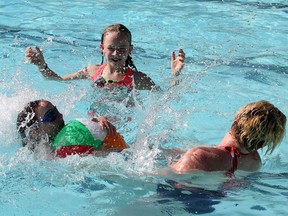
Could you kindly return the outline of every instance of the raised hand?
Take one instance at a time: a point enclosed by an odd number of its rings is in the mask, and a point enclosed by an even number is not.
[[[46,65],[43,54],[42,53],[39,47],[35,47],[35,49],[31,47],[27,47],[25,52],[25,56],[28,61],[33,64],[41,68],[46,66]]]
[[[178,76],[183,68],[184,66],[185,58],[185,54],[183,50],[181,49],[179,49],[179,52],[177,58],[174,50],[172,53],[171,58],[171,63],[172,75],[174,76]]]

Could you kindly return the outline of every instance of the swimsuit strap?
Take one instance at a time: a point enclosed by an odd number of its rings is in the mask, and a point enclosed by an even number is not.
[[[93,74],[92,81],[94,82],[100,78],[101,77],[104,70],[107,65],[108,64],[105,64],[101,66],[100,67],[94,75]]]
[[[226,146],[223,148],[229,152],[232,158],[232,165],[231,170],[230,168],[226,174],[228,177],[232,177],[234,176],[234,172],[237,170],[238,164],[238,158],[242,155],[244,155],[235,147]]]

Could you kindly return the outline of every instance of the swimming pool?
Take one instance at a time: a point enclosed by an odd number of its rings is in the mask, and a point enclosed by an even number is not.
[[[153,175],[159,167],[165,166],[167,162],[160,154],[160,145],[187,148],[200,142],[209,145],[218,143],[228,129],[238,108],[247,103],[263,99],[272,102],[288,115],[287,96],[288,47],[287,34],[288,6],[286,0],[236,1],[206,1],[202,0],[162,1],[110,1],[104,0],[94,1],[86,0],[70,2],[62,1],[31,1],[13,0],[8,3],[0,0],[0,37],[1,45],[0,65],[1,69],[0,82],[0,136],[1,140],[0,157],[0,210],[3,215],[168,215],[210,214],[215,215],[231,214],[236,215],[287,215],[288,183],[287,167],[288,163],[287,136],[271,156],[263,156],[263,166],[260,172],[244,177],[239,173],[234,180],[224,179],[226,184],[220,184],[224,177],[207,174],[162,177]],[[101,57],[99,46],[101,32],[105,26],[119,22],[127,26],[132,32],[134,48],[133,58],[138,69],[148,74],[164,91],[156,93],[140,92],[137,98],[140,102],[126,114],[132,116],[133,121],[121,126],[121,131],[131,146],[127,156],[120,154],[112,154],[105,158],[85,157],[81,158],[77,156],[51,161],[44,153],[36,158],[25,149],[20,149],[20,142],[17,138],[15,123],[17,112],[30,100],[41,98],[51,100],[66,117],[66,121],[87,115],[94,92],[89,81],[81,81],[62,83],[44,80],[34,66],[26,63],[24,57],[25,47],[32,45],[41,46],[50,67],[61,74],[72,72],[92,63],[100,63]],[[171,51],[181,47],[186,51],[187,59],[179,85],[169,88],[172,79],[169,68]],[[183,183],[185,187],[176,187],[177,182]]]

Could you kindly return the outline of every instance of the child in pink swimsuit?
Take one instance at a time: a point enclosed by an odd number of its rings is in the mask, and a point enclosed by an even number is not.
[[[97,84],[96,86],[100,87],[109,86],[109,88],[122,86],[125,85],[131,89],[133,87],[140,90],[150,90],[155,88],[156,86],[152,79],[143,72],[138,71],[132,60],[131,53],[133,49],[131,32],[123,24],[114,24],[105,28],[102,34],[100,47],[102,51],[102,60],[101,64],[96,64],[88,66],[76,72],[62,76],[60,76],[49,68],[42,53],[38,47],[34,48],[28,47],[25,54],[27,60],[38,67],[43,76],[50,79],[61,80],[90,79]],[[172,76],[178,76],[184,66],[185,54],[181,48],[177,57],[175,56],[175,52],[172,52],[171,62]],[[103,66],[104,56],[106,60],[106,64]]]

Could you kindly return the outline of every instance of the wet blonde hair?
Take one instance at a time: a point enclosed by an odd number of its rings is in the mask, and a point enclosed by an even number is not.
[[[273,151],[282,140],[285,134],[286,121],[286,117],[277,107],[266,101],[262,100],[260,101],[248,104],[239,110],[236,115],[231,129],[234,135],[240,146],[243,146],[246,150],[250,152],[256,150],[265,146],[267,146],[267,150],[266,153],[272,153]]]

